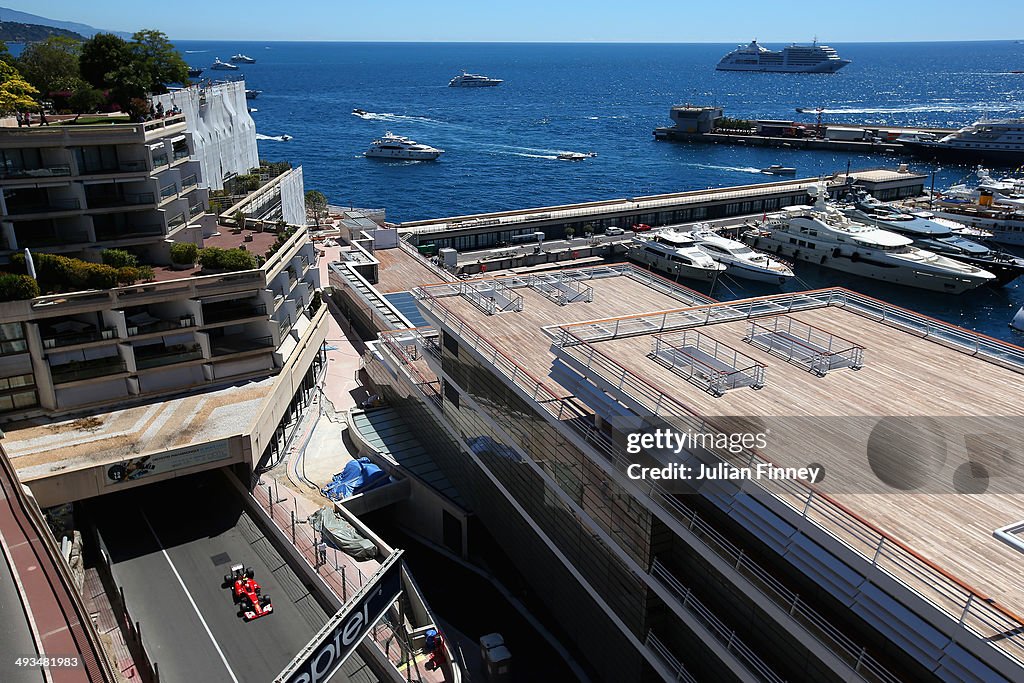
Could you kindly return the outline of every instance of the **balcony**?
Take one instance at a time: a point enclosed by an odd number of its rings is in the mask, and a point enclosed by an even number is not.
[[[172,155],[173,160],[176,161],[192,157],[190,152],[187,148],[185,149],[177,149],[173,150]]]
[[[167,346],[160,344],[135,347],[136,368],[140,370],[169,365],[200,359],[203,357],[201,349],[198,344],[187,345],[183,344],[178,344]]]
[[[216,357],[251,351],[264,350],[273,350],[274,346],[272,336],[254,337],[242,334],[211,337],[210,342],[212,355]]]
[[[185,191],[194,187],[198,186],[198,179],[196,173],[186,177],[181,180],[181,192],[185,192]]]
[[[7,207],[7,212],[10,216],[27,214],[57,212],[64,211],[73,211],[81,208],[81,202],[76,198],[47,200],[38,202],[28,202],[24,203],[8,202]]]
[[[154,317],[145,312],[126,317],[127,331],[129,337],[137,336],[159,332],[182,329],[195,326],[196,322],[194,317],[190,315],[182,316],[176,320],[167,320]]]
[[[54,384],[58,384],[122,373],[127,371],[126,363],[117,356],[81,361],[72,361],[68,363],[51,367],[50,369]]]
[[[115,327],[100,328],[77,321],[64,321],[46,329],[40,328],[40,335],[44,349],[60,348],[70,346],[114,339],[118,335]]]
[[[153,156],[153,165],[154,169],[164,166],[168,165],[169,162],[166,154]]]
[[[160,188],[160,194],[161,200],[164,200],[173,197],[178,194],[178,189],[176,183],[171,183],[167,185]]]
[[[69,165],[56,165],[52,166],[44,166],[33,168],[0,168],[0,179],[37,178],[42,178],[62,176],[67,176],[71,175],[71,170]]]
[[[228,321],[263,316],[267,314],[265,305],[257,303],[248,303],[244,301],[231,301],[221,305],[211,304],[203,309],[203,322],[208,325]]]
[[[150,192],[145,192],[141,193],[128,193],[113,195],[87,196],[88,209],[107,208],[123,206],[150,205],[156,205],[156,197],[154,193]]]
[[[87,230],[66,230],[62,232],[49,234],[25,234],[26,231],[21,230],[16,227],[16,235],[19,248],[56,247],[89,242],[89,236]]]
[[[134,226],[130,225],[116,226],[106,226],[96,225],[94,220],[96,241],[108,241],[144,237],[163,236],[163,226],[159,224],[154,224]]]

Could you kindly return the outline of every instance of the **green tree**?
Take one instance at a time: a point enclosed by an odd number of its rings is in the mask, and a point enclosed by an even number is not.
[[[106,98],[101,90],[92,87],[87,83],[83,83],[71,96],[68,100],[68,105],[72,111],[78,114],[95,112],[103,107],[106,102]]]
[[[133,34],[133,41],[129,44],[134,68],[145,74],[148,80],[147,89],[154,93],[167,92],[166,83],[185,83],[188,79],[188,67],[181,55],[175,48],[164,33],[154,30],[142,30]]]
[[[114,85],[108,76],[118,69],[132,64],[133,56],[129,43],[119,36],[107,33],[99,33],[83,43],[79,60],[81,77],[95,88],[105,89]]]
[[[7,113],[29,109],[35,110],[39,106],[34,97],[38,94],[38,90],[28,83],[21,75],[16,68],[7,62],[0,61],[0,113]]]
[[[309,190],[305,192],[305,204],[307,217],[312,217],[316,226],[319,227],[321,218],[326,215],[327,205],[327,200],[324,194],[317,190]]]
[[[7,46],[6,42],[0,41],[0,62],[4,62],[13,66],[16,60],[10,52]]]
[[[59,36],[53,36],[44,41],[29,45],[17,60],[18,68],[28,82],[45,95],[55,91],[74,90],[80,80],[78,55],[81,47],[80,43],[70,38]]]

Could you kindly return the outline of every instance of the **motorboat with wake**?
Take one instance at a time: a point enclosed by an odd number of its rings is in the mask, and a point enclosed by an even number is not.
[[[559,160],[577,161],[595,157],[598,155],[594,152],[589,152],[585,153],[577,152],[561,152],[555,157]]]
[[[792,259],[806,261],[859,276],[928,290],[958,294],[995,281],[995,275],[981,268],[915,247],[911,238],[875,226],[853,221],[827,202],[828,188],[822,183],[808,190],[816,199],[814,207],[787,207],[759,225],[743,233],[743,240],[754,247],[768,250]]]
[[[862,190],[848,196],[852,202],[839,205],[839,210],[851,219],[898,233],[912,239],[915,246],[985,269],[997,277],[994,284],[1003,285],[1009,283],[1024,273],[1024,259],[1003,251],[991,249],[984,245],[954,233],[946,221],[938,222],[927,212],[912,213],[884,203]]]
[[[722,236],[706,225],[701,225],[688,234],[699,248],[714,260],[727,267],[726,274],[740,278],[755,281],[783,285],[794,277],[793,269],[782,260],[754,250],[744,243]]]
[[[627,250],[627,257],[644,265],[672,276],[713,282],[727,267],[719,263],[698,247],[696,242],[688,233],[676,230],[663,230],[642,236],[637,236],[631,241]]]
[[[761,169],[760,173],[769,175],[792,176],[796,174],[796,167],[786,167],[778,164],[774,164],[766,168]]]
[[[380,138],[374,141],[364,155],[369,158],[377,158],[403,160],[436,160],[445,150],[419,143],[403,136],[392,134],[389,130]]]

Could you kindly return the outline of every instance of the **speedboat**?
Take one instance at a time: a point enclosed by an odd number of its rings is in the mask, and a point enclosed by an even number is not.
[[[223,62],[217,57],[214,62],[210,67],[211,70],[239,70],[239,67],[231,63]]]
[[[928,290],[958,294],[995,281],[995,275],[984,269],[916,247],[910,238],[875,226],[853,221],[827,202],[828,190],[823,183],[808,190],[816,199],[814,207],[787,207],[758,226],[743,233],[742,239],[755,248],[765,249],[795,260],[801,260],[864,277]]]
[[[669,275],[706,281],[714,281],[727,267],[719,263],[698,247],[694,239],[684,232],[672,230],[664,230],[648,235],[634,237],[627,250],[627,257]]]
[[[788,176],[796,174],[796,168],[792,167],[785,167],[779,164],[775,164],[761,170],[761,174],[778,175],[784,175]]]
[[[282,134],[279,139],[283,141],[289,141],[294,138],[293,137],[287,134]]]
[[[261,90],[253,89],[246,89],[245,92],[246,99],[256,99],[262,92]]]
[[[451,79],[449,83],[449,87],[481,87],[496,86],[502,83],[502,79],[498,79],[478,74],[470,74],[463,70],[461,74]]]
[[[794,277],[793,269],[783,261],[752,249],[744,243],[721,236],[705,224],[688,234],[699,248],[719,263],[727,267],[727,274],[749,280],[782,285]]]
[[[996,276],[995,284],[1002,285],[1009,283],[1024,273],[1024,260],[1006,252],[995,250],[961,235],[954,233],[948,221],[937,221],[935,216],[926,211],[910,212],[881,202],[863,190],[852,195],[852,204],[839,205],[840,211],[851,219],[898,233],[912,239],[915,246],[985,269]]]
[[[416,142],[404,136],[395,135],[388,131],[380,138],[374,141],[364,155],[369,158],[376,158],[410,160],[436,160],[445,150]]]
[[[191,78],[195,78],[200,77],[204,70],[205,69],[197,67],[189,67],[188,72],[188,76]]]
[[[369,113],[365,110],[363,110],[357,108],[352,110],[352,114],[357,116],[362,117],[366,116]]]
[[[232,56],[230,61],[236,63],[241,63],[252,64],[257,63],[255,59],[241,53],[239,53]]]

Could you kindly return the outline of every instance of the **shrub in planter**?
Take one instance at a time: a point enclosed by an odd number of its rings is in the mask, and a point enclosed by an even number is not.
[[[109,289],[118,285],[118,270],[108,265],[85,262],[80,261],[74,269],[71,281],[72,287],[76,289]]]
[[[101,251],[100,255],[103,264],[110,266],[116,269],[130,268],[134,268],[138,266],[138,258],[133,254],[127,251],[119,249],[108,249]]]
[[[206,247],[198,251],[198,260],[203,269],[210,270],[214,270],[222,268],[222,255],[225,250],[218,247]]]
[[[40,290],[37,282],[27,275],[2,273],[0,276],[0,301],[10,301],[31,299],[40,295]]]
[[[172,245],[170,249],[170,258],[173,264],[178,265],[186,265],[191,266],[196,262],[199,252],[199,248],[194,243],[188,242],[179,242]]]
[[[129,267],[123,267],[117,269],[116,275],[118,284],[122,286],[126,286],[134,284],[138,278],[138,272],[135,268]]]
[[[221,258],[222,267],[226,270],[232,271],[251,270],[257,267],[255,256],[246,250],[238,249],[230,249],[222,251]]]

